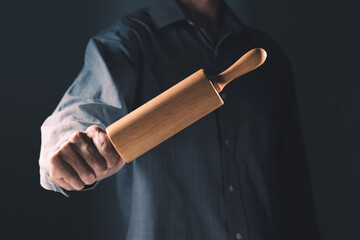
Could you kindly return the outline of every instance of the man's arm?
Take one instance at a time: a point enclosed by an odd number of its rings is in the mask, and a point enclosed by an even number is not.
[[[132,56],[136,55],[133,41],[130,36],[122,37],[120,29],[111,29],[103,32],[89,41],[86,51],[84,67],[77,78],[67,91],[52,115],[46,119],[41,128],[42,143],[39,163],[40,167],[41,185],[46,189],[61,192],[66,195],[62,188],[67,189],[80,189],[85,185],[104,178],[114,173],[121,168],[123,162],[109,143],[107,136],[103,129],[110,124],[128,113],[134,95],[137,76],[135,67],[131,62]]]

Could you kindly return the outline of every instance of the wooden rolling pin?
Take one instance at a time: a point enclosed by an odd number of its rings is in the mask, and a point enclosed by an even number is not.
[[[267,55],[265,51],[259,47],[251,50],[244,55],[230,67],[222,73],[208,78],[205,74],[202,68],[188,77],[128,114],[106,128],[107,133],[113,145],[122,158],[127,162],[130,162],[156,146],[193,123],[224,104],[219,94],[230,81],[255,69],[264,63]]]

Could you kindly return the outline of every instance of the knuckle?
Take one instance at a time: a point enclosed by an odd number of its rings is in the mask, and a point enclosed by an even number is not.
[[[82,132],[80,131],[76,131],[75,133],[74,131],[73,138],[77,139],[80,138],[81,138]]]
[[[101,133],[96,136],[96,140],[100,148],[100,150],[107,152],[112,151],[112,146],[106,134],[107,133]]]
[[[70,142],[66,142],[61,148],[59,152],[57,153],[60,155],[66,152],[68,152],[72,150],[72,143]]]
[[[96,125],[94,125],[94,130],[97,132],[103,132],[102,128]]]
[[[112,151],[113,149],[112,145],[109,143],[104,139],[102,139],[104,140],[100,142],[101,144],[101,150],[108,153]]]
[[[80,131],[76,131],[72,136],[70,140],[73,142],[78,142],[84,140],[84,135],[86,134]]]
[[[96,125],[92,125],[88,127],[87,130],[87,131],[92,132],[101,132],[102,130],[102,128]]]
[[[97,125],[92,125],[88,127],[86,131],[92,131],[95,127]]]

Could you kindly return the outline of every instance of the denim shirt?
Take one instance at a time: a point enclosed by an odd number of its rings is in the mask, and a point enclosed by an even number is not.
[[[222,30],[218,40],[215,44],[203,29],[191,22],[174,1],[158,0],[153,4],[115,22],[112,26],[91,38],[86,49],[84,66],[77,78],[67,91],[52,115],[48,117],[41,127],[42,141],[40,160],[41,185],[46,189],[68,194],[49,179],[49,157],[76,130],[82,131],[94,124],[104,128],[201,68],[210,76],[223,71],[249,50],[255,47],[263,47],[269,56],[263,66],[231,82],[221,94],[225,104],[221,107],[122,168],[116,175],[118,196],[122,223],[119,228],[124,239],[257,239],[316,239],[316,226],[314,218],[306,159],[298,118],[294,85],[288,61],[282,50],[266,35],[243,24],[225,3],[222,12]]]

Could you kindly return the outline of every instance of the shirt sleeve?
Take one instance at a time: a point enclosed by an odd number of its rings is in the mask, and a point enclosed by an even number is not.
[[[52,115],[47,118],[41,127],[41,146],[39,162],[40,168],[40,183],[43,188],[61,193],[67,196],[66,192],[51,181],[49,174],[49,158],[71,135],[75,131],[83,131],[92,125],[98,125],[104,129],[112,123],[127,114],[132,102],[136,86],[137,72],[134,64],[136,53],[135,40],[128,34],[113,29],[105,31],[90,39],[86,49],[84,65],[80,73],[76,79],[66,92],[58,105]]]

